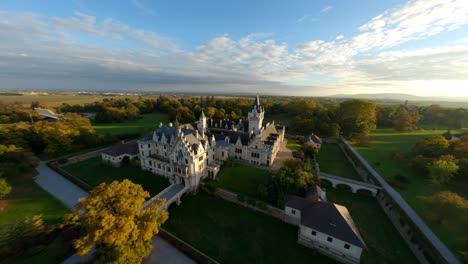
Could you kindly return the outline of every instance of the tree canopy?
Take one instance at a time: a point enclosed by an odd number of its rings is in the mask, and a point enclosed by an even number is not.
[[[74,245],[79,255],[84,257],[94,246],[96,249],[94,259],[96,263],[141,263],[144,258],[149,254],[152,248],[151,241],[154,235],[158,233],[161,225],[167,220],[168,216],[166,212],[162,210],[158,210],[164,200],[156,200],[148,207],[142,210],[142,207],[149,195],[140,185],[135,184],[128,180],[124,180],[120,182],[115,181],[109,184],[103,183],[91,190],[89,197],[80,199],[78,204],[71,219],[74,224],[76,224],[82,228],[84,234],[74,241]]]

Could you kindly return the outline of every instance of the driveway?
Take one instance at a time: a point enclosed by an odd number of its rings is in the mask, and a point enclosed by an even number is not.
[[[45,190],[57,199],[64,203],[69,209],[73,209],[78,202],[79,197],[80,198],[89,196],[89,194],[53,170],[48,167],[46,163],[41,161],[37,169],[39,174],[35,177],[35,181]],[[145,263],[184,264],[191,264],[195,263],[188,257],[170,244],[163,240],[159,236],[154,236],[152,243],[154,248]],[[69,264],[83,263],[86,261],[74,254],[62,263]]]
[[[53,170],[47,166],[45,162],[41,161],[37,169],[39,174],[35,178],[36,183],[63,203],[70,209],[73,209],[78,202],[78,198],[87,197],[89,194]]]

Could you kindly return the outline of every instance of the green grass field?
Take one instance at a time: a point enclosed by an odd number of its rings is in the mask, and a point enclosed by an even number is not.
[[[298,139],[290,138],[291,139],[287,139],[286,147],[290,150],[293,151],[299,150],[302,146],[299,141]]]
[[[427,178],[420,176],[415,172],[405,163],[391,158],[393,153],[398,153],[407,154],[411,149],[421,138],[433,135],[442,135],[447,130],[428,130],[402,133],[396,132],[391,129],[377,129],[371,134],[372,140],[368,147],[358,147],[357,149],[363,156],[379,173],[383,177],[388,181],[392,181],[396,175],[402,175],[408,177],[409,183],[399,183],[400,187],[396,189],[422,218],[426,223],[435,233],[459,258],[463,262],[468,262],[468,223],[462,221],[463,217],[450,219],[441,224],[436,223],[436,217],[431,209],[423,201],[421,197],[430,196],[439,191],[448,190],[454,192],[468,199],[468,182],[466,180],[454,180],[447,185],[443,185],[439,186],[430,184]],[[459,214],[463,215],[464,211],[460,210]],[[380,166],[376,166],[376,162],[380,162]],[[452,131],[452,133],[457,133],[461,131]],[[464,132],[468,131],[465,127]]]
[[[229,264],[234,263],[334,263],[336,262],[316,253],[312,250],[301,246],[297,242],[297,227],[286,224],[276,219],[223,200],[219,198],[212,198],[204,193],[200,193],[195,196],[184,197],[180,206],[171,207],[169,220],[163,226],[167,230],[197,249],[221,263]]]
[[[33,174],[28,174],[15,175],[14,177],[8,177],[7,180],[12,187],[11,193],[4,198],[8,204],[7,208],[0,212],[0,225],[5,224],[9,224],[14,222],[23,220],[27,217],[42,214],[43,221],[49,224],[61,222],[64,215],[69,210],[61,203],[35,183],[32,178]]]
[[[272,114],[266,113],[264,123],[275,121],[275,124],[278,124],[284,126],[289,126],[289,124],[291,117],[286,114]]]
[[[168,121],[168,117],[167,114],[157,113],[148,114],[142,115],[142,118],[134,121],[128,122],[108,124],[93,124],[93,127],[97,133],[102,134],[118,135],[127,134],[136,134],[143,135],[159,127],[159,123],[162,122],[167,125]]]
[[[145,190],[149,192],[152,197],[169,186],[169,181],[165,178],[154,174],[150,172],[141,170],[139,166],[124,165],[118,168],[103,164],[100,157],[85,160],[65,167],[63,169],[92,186],[96,186],[103,182],[109,183],[115,180],[120,181],[124,179],[128,179],[137,184],[142,185]]]
[[[336,203],[341,205],[346,206],[359,230],[368,248],[361,256],[361,263],[419,263],[381,208],[373,197],[359,194],[354,194],[346,190],[334,189],[330,187],[326,189],[328,201]]]
[[[317,158],[321,171],[343,177],[352,179],[362,181],[362,179],[358,173],[356,172],[354,168],[350,163],[340,148],[337,144],[322,144],[320,151]]]
[[[233,167],[224,166],[220,171],[217,176],[217,181],[215,181],[216,185],[222,188],[230,190],[258,199],[258,185],[264,183],[269,173],[268,170],[261,169],[245,165],[235,163]]]

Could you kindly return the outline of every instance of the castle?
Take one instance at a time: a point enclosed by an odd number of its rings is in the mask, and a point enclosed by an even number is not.
[[[198,121],[182,125],[169,123],[169,125],[160,125],[156,130],[138,141],[138,150],[141,167],[143,169],[165,177],[173,184],[184,184],[194,190],[199,184],[201,180],[207,177],[214,179],[219,171],[221,163],[230,156],[239,161],[261,166],[271,166],[279,152],[280,146],[284,139],[285,130],[283,126],[279,126],[272,123],[263,124],[265,112],[258,95],[248,113],[248,122],[219,119],[208,119],[202,111]],[[104,160],[115,157],[118,164],[123,158],[118,158],[114,152],[114,157],[103,157]]]

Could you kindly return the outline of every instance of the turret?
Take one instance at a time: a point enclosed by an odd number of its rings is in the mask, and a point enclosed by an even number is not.
[[[255,99],[254,103],[248,113],[249,129],[250,131],[254,130],[254,132],[258,134],[260,131],[264,118],[264,110],[263,106],[261,106],[258,94]]]
[[[203,138],[205,135],[205,134],[207,126],[207,122],[206,117],[203,111],[203,109],[199,118],[199,122],[197,126],[198,129],[202,136]]]

